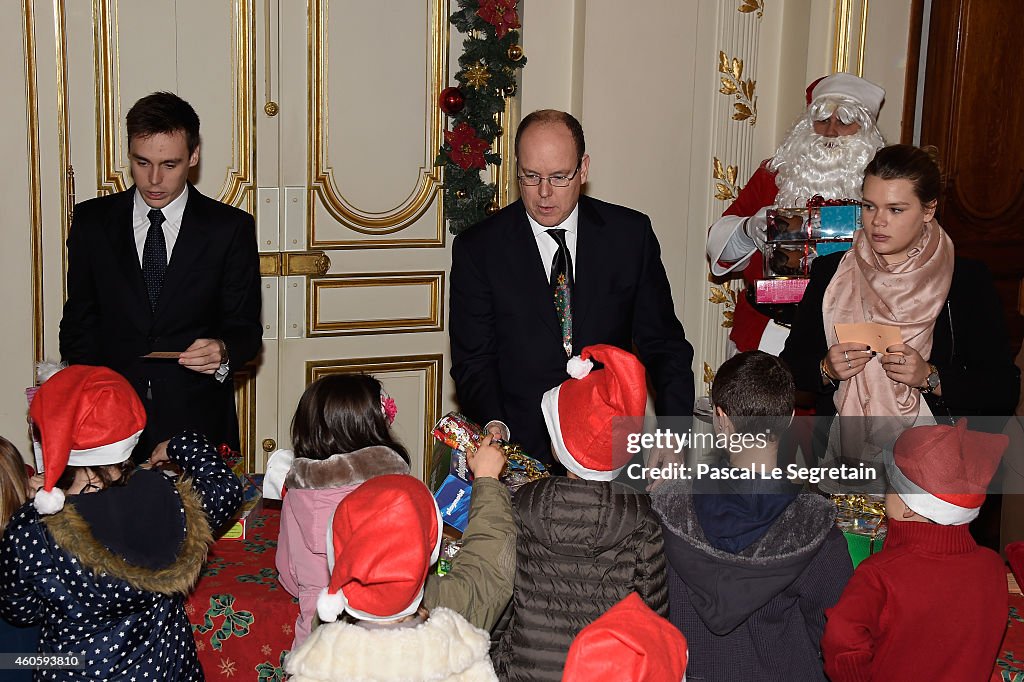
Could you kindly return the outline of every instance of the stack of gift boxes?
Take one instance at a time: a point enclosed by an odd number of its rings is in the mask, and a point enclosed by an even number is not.
[[[756,282],[756,301],[760,304],[783,304],[800,302],[807,285],[811,264],[816,257],[847,250],[851,247],[854,233],[861,225],[861,210],[859,202],[850,200],[824,200],[817,195],[803,208],[774,208],[767,211],[767,239],[762,251],[764,263],[764,278]]]
[[[247,528],[250,519],[258,515],[262,509],[263,503],[262,488],[263,474],[252,474],[245,471],[246,466],[245,458],[237,451],[232,450],[229,446],[222,444],[218,449],[219,453],[242,484],[243,492],[243,503],[232,519],[225,524],[217,533],[217,540],[246,540]]]

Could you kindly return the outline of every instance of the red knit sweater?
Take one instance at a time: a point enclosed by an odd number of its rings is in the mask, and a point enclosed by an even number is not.
[[[837,605],[826,612],[827,622],[821,645],[827,674],[833,682],[916,680],[984,681],[990,678],[1007,622],[1008,596],[1004,565],[996,553],[977,546],[965,525],[950,526],[890,520],[888,536],[881,552],[866,559],[854,573]]]

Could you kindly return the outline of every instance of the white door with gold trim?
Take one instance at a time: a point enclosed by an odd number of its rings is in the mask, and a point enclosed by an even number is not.
[[[42,356],[56,357],[64,271],[63,246],[73,202],[130,186],[123,115],[137,98],[156,90],[173,90],[191,102],[202,119],[201,163],[194,181],[203,193],[251,211],[256,216],[264,294],[264,349],[258,365],[242,373],[238,394],[243,446],[254,470],[263,470],[265,450],[288,445],[290,420],[305,385],[327,372],[367,371],[380,378],[400,407],[395,429],[413,457],[413,471],[422,472],[430,425],[453,404],[445,325],[449,239],[440,210],[442,176],[432,164],[445,124],[433,98],[448,79],[449,44],[448,1],[357,3],[323,0],[295,3],[278,0],[178,0],[174,3],[102,0],[85,3],[54,0],[53,11],[27,2],[27,21],[34,21],[38,100],[58,103],[35,119],[41,200],[40,241],[44,257],[40,284]]]

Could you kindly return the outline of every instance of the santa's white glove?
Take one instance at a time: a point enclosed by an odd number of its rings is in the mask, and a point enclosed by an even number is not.
[[[767,212],[771,207],[765,207],[762,208],[756,213],[745,220],[740,226],[740,230],[753,246],[753,248],[760,250],[765,244],[767,237]]]

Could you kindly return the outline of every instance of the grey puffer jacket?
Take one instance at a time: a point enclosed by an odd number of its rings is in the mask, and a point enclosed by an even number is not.
[[[570,644],[578,632],[634,590],[657,614],[667,615],[667,592],[661,527],[651,508],[649,497],[622,484],[552,477],[526,485],[514,496],[513,505],[518,529],[516,577],[510,626],[502,635],[495,656],[495,669],[502,680],[560,680]]]

